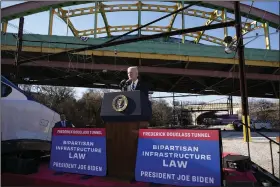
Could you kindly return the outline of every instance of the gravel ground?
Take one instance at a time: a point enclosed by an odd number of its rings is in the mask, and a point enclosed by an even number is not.
[[[272,169],[270,153],[270,146],[267,140],[264,140],[252,139],[252,142],[250,142],[250,150],[251,160],[271,173],[272,173]],[[247,156],[248,152],[247,143],[245,142],[241,139],[229,139],[223,138],[223,152],[236,153]],[[276,152],[280,151],[279,150],[279,146],[273,143],[272,144],[273,159],[274,165],[274,171],[276,176],[280,178],[279,173],[279,159],[280,154]]]

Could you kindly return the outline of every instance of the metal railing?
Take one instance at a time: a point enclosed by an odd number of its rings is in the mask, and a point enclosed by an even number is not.
[[[248,131],[249,129],[254,131],[255,132],[268,140],[270,145],[269,148],[270,146],[270,154],[272,174],[273,176],[279,179],[280,177],[280,170],[279,173],[279,177],[275,176],[274,165],[273,155],[272,144],[273,143],[279,146],[279,150],[278,153],[280,157],[280,143],[277,142],[270,138],[264,134],[260,132],[259,133],[255,127],[253,128],[249,126],[246,126],[242,121],[241,123],[244,127],[245,125],[245,129],[246,127]],[[248,155],[250,155],[250,143],[251,142],[247,141],[248,147]],[[251,158],[250,159],[251,161]]]

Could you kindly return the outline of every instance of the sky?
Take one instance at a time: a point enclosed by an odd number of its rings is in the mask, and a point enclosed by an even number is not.
[[[24,24],[24,34],[39,34],[46,35],[48,34],[49,12],[47,11],[31,15],[25,17]],[[114,12],[106,14],[109,25],[113,26],[122,25],[137,25],[138,13],[136,12]],[[244,36],[244,42],[246,48],[257,48],[264,49],[265,47],[264,35],[263,29],[258,29],[251,32]],[[84,16],[74,17],[70,19],[74,26],[78,30],[94,29],[94,15],[86,15]],[[228,96],[216,96],[210,96],[188,97],[177,97],[175,101],[219,102],[226,102]],[[279,1],[255,1],[252,6],[254,7],[265,10],[279,15],[279,8],[280,4]],[[58,17],[54,15],[54,20],[53,35],[66,36],[73,36],[69,28],[67,30],[67,25]],[[204,25],[206,21],[205,19],[187,16],[185,16],[185,27],[188,28]],[[145,24],[165,15],[167,13],[146,12],[142,12],[142,24]],[[269,31],[271,39],[271,49],[275,50],[279,50],[279,33],[276,33],[276,29],[270,27]],[[17,29],[19,24],[19,19],[9,21],[7,32],[12,32],[17,33]],[[223,29],[214,29],[216,30],[205,31],[206,34],[221,38],[223,37]],[[1,8],[3,8],[25,2],[23,1],[1,1]],[[94,6],[94,2],[89,4],[77,5],[76,6],[64,7],[64,10]],[[174,23],[173,27],[177,28],[181,28],[182,19],[181,16],[177,16]],[[165,26],[169,24],[170,19],[169,17],[152,25]],[[172,93],[155,92],[152,96],[155,97],[168,96],[172,96]],[[126,4],[135,3],[138,1],[130,1],[122,2],[116,1],[118,2],[107,2],[104,4]],[[98,15],[97,27],[104,27],[104,23],[101,15]],[[77,97],[80,97],[87,88],[75,88],[77,92]],[[164,4],[169,5],[172,3],[162,2],[153,2],[149,1],[143,3],[156,4]],[[211,12],[214,10],[196,6],[192,9],[197,9]],[[228,30],[229,35],[235,36],[235,29],[233,28]],[[242,1],[243,4],[251,5],[253,1]],[[216,45],[202,40],[201,43],[209,45]],[[234,97],[234,102],[240,102],[240,97]],[[170,103],[172,103],[172,97],[165,99]],[[253,21],[244,17],[241,21]],[[118,35],[124,34],[121,32],[111,34]],[[259,37],[252,41],[258,32]],[[102,34],[97,37],[103,37],[107,34]],[[141,34],[154,34],[152,33],[144,32]],[[233,18],[233,14],[228,14],[229,17]],[[187,38],[185,39],[193,40],[193,38]],[[183,94],[174,94],[178,96]],[[181,37],[180,35],[175,37]]]

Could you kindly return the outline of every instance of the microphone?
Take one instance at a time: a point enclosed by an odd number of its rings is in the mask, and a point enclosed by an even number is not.
[[[126,86],[130,84],[132,83],[130,82],[132,82],[129,78],[125,83]]]
[[[122,88],[123,88],[126,83],[127,80],[124,79],[120,82],[119,87]]]
[[[131,85],[131,81],[129,78],[128,80],[124,79],[120,82],[119,86],[123,92],[124,91],[126,90],[125,86],[126,88],[130,83]]]

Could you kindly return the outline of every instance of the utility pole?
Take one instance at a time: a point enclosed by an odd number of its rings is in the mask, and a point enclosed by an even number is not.
[[[19,22],[19,27],[17,37],[17,49],[15,57],[15,74],[16,82],[19,78],[19,66],[20,64],[18,63],[19,61],[20,54],[22,50],[22,45],[23,33],[24,21],[24,17],[20,17]]]
[[[227,100],[227,103],[228,115],[230,115],[230,95]]]
[[[229,97],[229,109],[230,107],[229,114],[232,115],[233,115],[233,99],[231,94]]]
[[[240,4],[239,0],[234,2],[235,14],[235,20],[236,24],[235,25],[236,29],[237,43],[237,48],[239,60],[239,64],[240,88],[241,95],[242,109],[242,117],[244,121],[245,125],[246,128],[243,128],[246,138],[246,140],[248,148],[248,155],[250,159],[250,153],[249,140],[250,142],[249,133],[249,128],[248,130],[249,125],[248,116],[249,118],[248,103],[247,87],[246,82],[245,65],[244,52],[244,48],[242,32],[242,26],[240,10]]]

